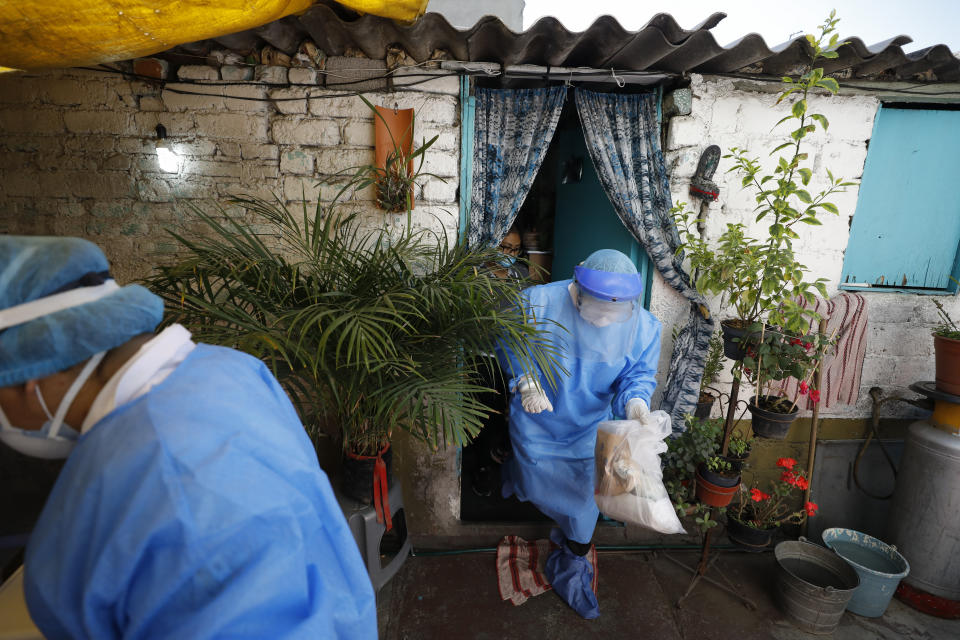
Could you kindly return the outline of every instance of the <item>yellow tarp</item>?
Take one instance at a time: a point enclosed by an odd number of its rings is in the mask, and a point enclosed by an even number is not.
[[[181,44],[244,31],[308,9],[314,0],[0,0],[0,68],[33,69],[83,66],[152,55]],[[357,11],[404,21],[414,20],[425,11],[428,0],[341,0],[341,4]]]

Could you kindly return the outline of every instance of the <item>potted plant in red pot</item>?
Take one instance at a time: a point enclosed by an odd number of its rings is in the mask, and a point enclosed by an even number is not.
[[[703,503],[713,507],[725,507],[731,502],[740,485],[741,479],[740,473],[732,470],[731,464],[718,454],[709,458],[697,468],[697,476],[696,496]]]
[[[748,550],[761,551],[767,548],[780,525],[786,523],[799,524],[816,513],[818,506],[812,502],[805,503],[798,511],[794,507],[797,494],[802,495],[809,486],[809,482],[800,469],[796,468],[796,461],[791,458],[778,458],[777,465],[783,469],[779,479],[770,483],[770,494],[755,487],[740,486],[738,502],[727,511],[727,532],[731,542]]]
[[[940,391],[960,396],[960,329],[945,310],[942,303],[935,299],[934,301],[941,319],[941,324],[933,331],[935,352],[936,374],[936,388]]]

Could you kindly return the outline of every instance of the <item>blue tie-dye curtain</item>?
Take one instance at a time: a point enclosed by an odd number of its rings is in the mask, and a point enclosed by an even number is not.
[[[566,98],[566,86],[550,88],[511,90],[477,89],[476,96],[471,217],[468,238],[469,245],[473,247],[498,245],[515,219],[541,165],[553,136]]]
[[[692,413],[698,398],[700,381],[714,325],[705,300],[691,285],[689,275],[684,271],[682,254],[677,254],[680,238],[670,213],[671,203],[667,173],[659,141],[659,127],[656,96],[652,94],[625,94],[599,93],[576,89],[576,103],[589,152],[602,185],[620,219],[642,245],[666,282],[690,302],[690,321],[676,338],[660,407],[671,415],[674,433],[684,430],[684,414]]]

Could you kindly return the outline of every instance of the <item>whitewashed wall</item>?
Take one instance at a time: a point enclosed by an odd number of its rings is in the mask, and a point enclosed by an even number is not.
[[[665,150],[673,198],[698,208],[700,202],[689,196],[689,179],[694,173],[701,152],[711,144],[718,144],[725,155],[731,147],[745,148],[768,163],[770,150],[787,140],[789,122],[774,129],[775,123],[789,112],[784,104],[776,106],[776,84],[765,91],[758,85],[726,78],[692,75],[693,104],[691,115],[671,118]],[[929,296],[866,292],[869,327],[859,402],[853,407],[836,406],[821,411],[821,416],[847,418],[870,416],[869,388],[879,386],[889,395],[917,396],[907,388],[911,383],[934,378],[933,340],[930,333],[936,322],[936,311]],[[810,154],[814,177],[809,190],[813,193],[824,188],[827,168],[837,177],[859,180],[862,176],[869,140],[880,101],[876,97],[817,95],[810,100],[810,109],[824,114],[830,122],[829,132],[818,131],[804,140],[804,150]],[[823,226],[798,228],[801,238],[796,244],[799,260],[811,269],[811,277],[827,277],[830,296],[837,294],[850,225],[856,207],[858,186],[831,199],[840,208],[840,215],[822,214]],[[741,222],[759,233],[765,231],[755,220],[753,192],[740,186],[740,178],[727,172],[733,162],[723,158],[713,179],[720,187],[720,198],[710,205],[705,233],[708,238],[717,238],[728,223]],[[689,307],[658,276],[652,291],[652,311],[664,322],[664,344],[659,371],[665,372],[669,364],[671,327],[686,320]],[[885,406],[883,415],[909,417],[917,414],[911,406],[896,403]],[[955,318],[960,316],[960,300],[950,295],[941,299]],[[710,307],[720,319],[732,315],[714,298]]]

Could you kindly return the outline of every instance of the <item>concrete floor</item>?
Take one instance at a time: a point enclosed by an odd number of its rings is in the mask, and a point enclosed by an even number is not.
[[[583,620],[551,591],[516,606],[499,599],[493,552],[411,557],[377,596],[381,640],[460,639],[492,640],[515,639],[651,638],[657,640],[762,640],[796,640],[821,637],[804,633],[791,624],[776,608],[772,598],[777,565],[772,553],[750,554],[724,550],[709,576],[720,569],[737,587],[738,591],[758,605],[752,612],[737,599],[701,581],[679,609],[674,606],[689,584],[691,575],[664,556],[665,552],[600,551],[599,563],[599,597],[601,616],[593,621]],[[846,612],[832,637],[844,640],[955,640],[960,638],[960,621],[947,621],[922,614],[895,599],[882,618],[865,618]],[[671,551],[671,556],[693,567],[699,559],[699,552]]]

